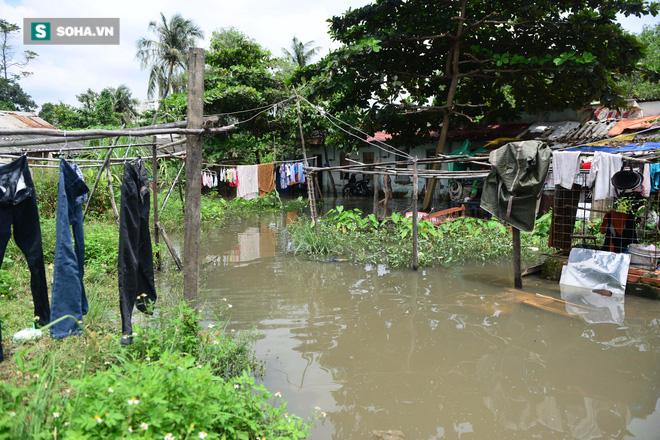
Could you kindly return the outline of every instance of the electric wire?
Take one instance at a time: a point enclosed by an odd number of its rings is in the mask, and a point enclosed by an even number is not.
[[[366,137],[370,136],[370,135],[332,115],[323,109],[307,100],[303,97],[300,98],[302,99],[315,109],[334,126],[344,132],[362,141],[378,148],[387,153],[393,153],[412,159],[411,155],[384,142],[375,140],[375,142],[366,140]],[[333,119],[334,119],[363,135],[365,139],[355,134],[348,131],[334,122]],[[386,148],[381,147],[379,144],[383,144]]]

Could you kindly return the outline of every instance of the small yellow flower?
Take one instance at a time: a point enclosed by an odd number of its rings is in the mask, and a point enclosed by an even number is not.
[[[59,418],[59,414],[60,416],[59,412],[53,412],[53,417],[55,418]]]
[[[72,391],[68,388],[64,391],[66,391],[66,393],[70,393]]]
[[[146,431],[147,430],[149,425],[147,423],[143,422],[140,426],[142,430]]]
[[[109,361],[105,361],[104,364],[105,365],[110,365],[110,362]]]
[[[139,404],[139,400],[136,398],[132,398],[128,400],[128,405],[135,405]]]
[[[111,386],[109,389],[108,387],[108,392],[110,393],[114,393],[114,390]]]
[[[321,413],[323,417],[326,417],[326,412],[323,412]]]
[[[37,321],[41,318],[38,316],[34,316],[34,320]]]
[[[240,385],[238,384],[234,384],[234,388],[237,389],[241,388],[240,387]]]
[[[218,345],[220,343],[216,340],[214,340],[213,343],[214,345]]]
[[[100,416],[99,415],[95,415],[94,418],[97,422],[98,423],[102,423],[102,420]]]
[[[200,431],[202,432],[199,432],[199,438],[202,439],[206,438],[208,434],[208,433],[204,431]]]
[[[16,416],[16,412],[14,411],[10,411],[9,414],[11,417],[15,417]]]
[[[69,426],[69,422],[67,420],[64,424],[65,426]]]
[[[277,397],[281,397],[281,393],[279,391],[275,393],[274,396]]]
[[[82,320],[78,320],[79,325],[80,324],[83,324],[83,321]]]
[[[48,387],[48,385],[46,382],[44,385],[45,389],[49,388]]]
[[[228,304],[227,306],[228,308],[232,308],[233,307],[232,304]]]
[[[176,438],[170,433],[168,433],[164,438],[164,440],[173,440]]]
[[[39,376],[39,374],[38,373],[34,373],[34,378],[38,378]]]
[[[128,429],[129,433],[133,433],[133,431],[132,426],[129,426]]]

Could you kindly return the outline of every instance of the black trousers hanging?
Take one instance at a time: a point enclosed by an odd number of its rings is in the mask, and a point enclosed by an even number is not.
[[[151,313],[151,306],[157,299],[155,288],[152,248],[149,226],[150,200],[149,182],[141,160],[138,160],[137,164],[127,163],[124,169],[121,191],[118,261],[118,277],[122,326],[122,335],[121,344],[127,345],[132,343],[132,315],[135,305],[142,313]]]
[[[36,197],[34,186],[27,163],[27,158],[23,156],[15,161],[0,167],[0,268],[3,261],[6,248],[13,231],[14,240],[25,256],[31,276],[31,291],[33,299],[35,315],[40,326],[48,325],[50,318],[50,309],[45,271],[42,241]],[[0,361],[3,361],[2,338],[0,330]]]

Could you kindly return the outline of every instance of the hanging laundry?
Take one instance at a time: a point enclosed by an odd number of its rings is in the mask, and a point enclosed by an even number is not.
[[[47,289],[43,251],[42,240],[35,189],[27,163],[27,158],[23,156],[15,161],[5,165],[0,166],[0,267],[2,266],[5,250],[11,236],[13,227],[14,240],[25,256],[31,275],[31,290],[34,306],[34,313],[39,326],[46,326],[50,321],[50,307]],[[0,328],[0,362],[3,358],[1,327]]]
[[[258,175],[258,166],[256,165],[237,166],[237,177],[238,181],[237,192],[237,197],[249,200],[259,196]]]
[[[149,182],[142,161],[138,159],[137,164],[127,163],[124,169],[121,191],[118,261],[118,274],[122,328],[122,334],[121,345],[132,345],[132,315],[135,305],[140,312],[151,314],[150,308],[157,299],[155,287],[151,237],[149,228],[150,198]]]
[[[580,169],[580,151],[557,151],[553,153],[552,158],[553,176],[555,185],[559,185],[566,189],[571,189]]]
[[[617,196],[615,187],[611,184],[611,177],[622,168],[622,156],[619,154],[613,154],[601,152],[596,152],[594,156],[588,178],[588,186],[593,186],[593,200],[595,201],[607,198],[612,198]]]
[[[264,197],[265,195],[270,193],[275,190],[275,183],[274,174],[273,163],[267,163],[258,165],[258,182],[260,197]]]
[[[73,315],[77,320],[66,319],[51,325],[50,334],[53,339],[58,339],[73,335],[81,334],[83,317],[88,311],[88,303],[83,282],[85,253],[82,204],[90,190],[81,177],[82,173],[77,166],[70,165],[64,158],[60,160],[60,173],[58,187],[58,202],[56,216],[56,237],[53,280],[52,289],[51,323],[66,315]]]

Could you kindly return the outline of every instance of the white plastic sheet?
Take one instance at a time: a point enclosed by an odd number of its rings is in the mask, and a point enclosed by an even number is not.
[[[560,282],[561,296],[566,302],[566,309],[568,313],[581,316],[584,320],[590,323],[612,323],[623,325],[625,314],[624,300],[625,290],[630,263],[630,255],[587,249],[576,248],[571,250],[568,265],[563,268]],[[611,292],[611,297],[606,295]]]
[[[624,295],[630,263],[630,255],[589,249],[573,248],[570,253],[568,265],[563,268],[560,283],[562,285],[578,287],[594,290],[608,290],[614,295]]]

